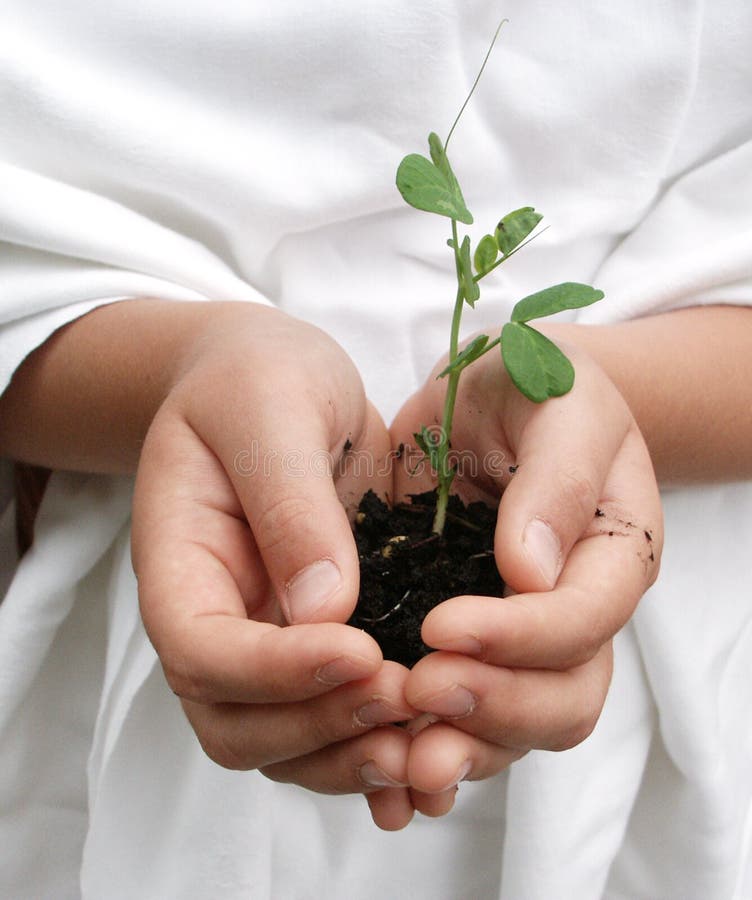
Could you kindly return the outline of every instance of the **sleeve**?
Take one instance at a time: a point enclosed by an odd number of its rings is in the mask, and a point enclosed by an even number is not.
[[[595,323],[612,322],[700,304],[752,304],[752,108],[748,102],[752,83],[752,58],[747,49],[752,28],[752,6],[737,1],[707,6],[696,40],[696,60],[693,89],[673,149],[665,164],[665,177],[654,203],[640,222],[605,259],[595,281],[606,292],[607,301],[583,311],[577,321]]]
[[[260,293],[232,272],[231,268],[198,240],[182,235],[111,199],[22,168],[0,161],[0,390],[4,390],[19,362],[59,327],[103,304],[132,297],[151,296],[176,300],[236,300],[267,303]]]
[[[242,275],[228,240],[218,232],[217,217],[233,195],[235,179],[222,153],[205,151],[200,136],[214,134],[213,151],[237,143],[232,127],[211,129],[217,97],[194,90],[195,46],[190,34],[177,44],[181,52],[175,72],[163,72],[158,60],[149,68],[138,55],[154,25],[149,15],[127,16],[132,29],[109,28],[105,34],[86,4],[73,4],[65,10],[65,27],[57,29],[54,15],[30,8],[28,4],[13,3],[4,5],[0,51],[0,375],[0,392],[5,390],[19,364],[57,329],[104,304],[143,296],[178,301],[227,300],[269,303]],[[12,573],[15,556],[12,465],[0,458],[0,572]],[[252,197],[244,196],[239,205],[250,205]],[[233,117],[215,117],[225,126]]]

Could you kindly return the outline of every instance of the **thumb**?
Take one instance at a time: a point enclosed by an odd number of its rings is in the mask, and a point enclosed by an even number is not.
[[[298,421],[295,428],[287,427],[283,436],[262,428],[264,440],[254,440],[247,455],[235,454],[231,478],[285,618],[289,624],[329,621],[346,621],[356,604],[359,587],[359,568],[356,547],[346,512],[337,494],[332,471],[336,458],[329,452],[325,436],[312,424]]]
[[[599,403],[585,386],[533,409],[519,433],[511,442],[516,450],[516,469],[500,500],[495,540],[495,557],[503,579],[515,592],[546,591],[554,588],[569,552],[593,520],[612,464],[629,431],[632,420],[624,401],[614,387],[604,403],[603,391],[610,388],[600,385]]]

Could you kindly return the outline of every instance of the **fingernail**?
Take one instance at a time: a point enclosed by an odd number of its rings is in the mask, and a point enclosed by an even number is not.
[[[354,722],[356,726],[386,724],[407,720],[410,716],[381,700],[376,699],[371,701],[363,706],[354,713]]]
[[[406,787],[407,783],[398,781],[392,778],[381,770],[373,760],[369,760],[358,769],[358,776],[365,786],[372,787]]]
[[[426,713],[422,713],[415,718],[408,721],[405,726],[405,730],[413,737],[429,726],[439,721],[441,717]]]
[[[286,614],[289,623],[304,622],[308,620],[338,591],[342,584],[341,572],[331,559],[322,559],[299,571],[285,586]]]
[[[562,567],[562,560],[561,545],[557,535],[545,521],[539,518],[534,518],[527,525],[523,534],[523,545],[537,566],[546,583],[553,589]]]
[[[449,640],[441,642],[436,648],[441,650],[459,653],[472,656],[481,656],[483,653],[483,645],[477,638],[471,635],[466,635],[459,638]]]
[[[320,682],[327,685],[338,685],[366,677],[371,669],[369,661],[364,658],[350,657],[339,657],[320,667],[315,674],[315,678]]]
[[[465,688],[459,685],[454,686],[429,700],[420,703],[420,708],[443,718],[459,718],[469,715],[474,709],[477,704],[477,698]]]

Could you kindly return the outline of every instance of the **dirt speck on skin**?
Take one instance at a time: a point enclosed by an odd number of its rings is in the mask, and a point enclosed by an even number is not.
[[[600,523],[594,526],[595,529],[593,533],[605,535],[612,537],[616,536],[623,537],[640,537],[638,527],[634,522],[615,516],[609,516],[598,507],[595,512],[595,519],[607,518],[609,527],[602,527],[607,523]],[[642,528],[642,535],[648,550],[646,555],[642,550],[638,550],[638,557],[647,568],[649,563],[655,563],[655,553],[653,547],[653,534],[651,530]]]
[[[496,511],[482,503],[463,504],[457,497],[450,498],[445,534],[439,538],[431,532],[436,496],[435,491],[414,495],[411,502],[388,507],[370,490],[362,499],[356,518],[355,535],[360,560],[361,584],[358,604],[348,624],[365,630],[378,642],[385,657],[410,667],[431,650],[422,641],[420,631],[423,620],[430,609],[448,598],[465,594],[503,597],[504,583],[497,571],[493,553]]]

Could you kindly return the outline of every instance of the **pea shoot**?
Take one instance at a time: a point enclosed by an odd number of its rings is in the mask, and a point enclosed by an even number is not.
[[[473,308],[480,297],[480,282],[535,237],[534,232],[543,216],[532,207],[524,207],[502,216],[492,233],[485,234],[473,249],[470,235],[459,236],[459,224],[471,226],[474,221],[447,155],[448,145],[465,108],[477,86],[505,19],[497,28],[475,81],[444,142],[432,131],[428,139],[430,158],[416,153],[407,155],[399,165],[396,178],[397,187],[405,201],[414,208],[450,218],[451,234],[447,243],[453,254],[457,285],[450,332],[448,364],[438,377],[448,379],[441,428],[436,432],[424,426],[413,437],[438,477],[437,502],[432,531],[440,536],[443,532],[450,489],[456,473],[450,459],[452,424],[460,376],[466,368],[487,353],[499,347],[506,371],[517,389],[535,404],[566,394],[573,387],[575,375],[571,362],[555,344],[528,323],[561,311],[587,306],[603,298],[603,292],[584,284],[569,282],[549,287],[521,299],[513,308],[510,319],[494,339],[483,333],[459,350],[460,323],[465,304]]]

